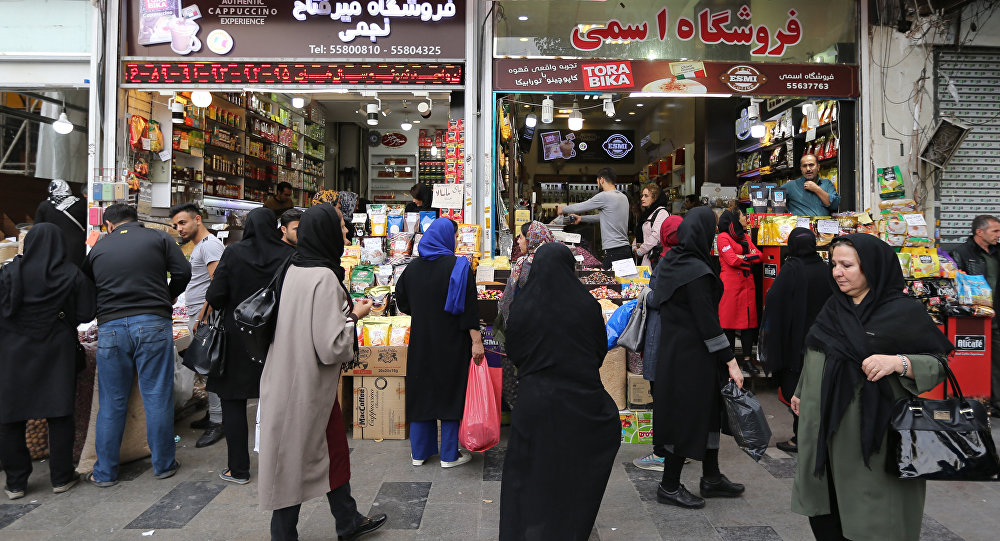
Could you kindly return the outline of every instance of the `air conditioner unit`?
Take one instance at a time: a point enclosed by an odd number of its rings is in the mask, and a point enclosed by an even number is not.
[[[920,159],[940,168],[946,167],[972,128],[952,118],[941,118],[935,127],[931,136],[919,155]]]

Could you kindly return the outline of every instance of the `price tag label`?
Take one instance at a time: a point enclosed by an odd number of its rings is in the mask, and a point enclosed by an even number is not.
[[[612,262],[612,268],[617,277],[633,277],[638,275],[638,270],[633,259],[629,258]]]
[[[809,217],[798,217],[796,227],[799,228],[804,228],[809,229],[811,221]]]
[[[158,155],[160,161],[168,161],[172,158],[172,153],[170,149],[166,149],[168,150],[161,151]]]
[[[840,231],[838,222],[833,220],[819,220],[817,223],[817,229],[819,233],[824,234],[832,234],[837,235]]]
[[[904,214],[903,217],[908,226],[926,226],[926,221],[923,214]]]
[[[476,283],[489,282],[495,282],[495,268],[492,266],[481,265],[477,267],[476,276]]]
[[[464,205],[464,184],[435,184],[433,187],[433,192],[432,207],[442,209],[462,209]]]
[[[581,242],[581,234],[569,233],[564,234],[564,242],[572,244],[577,244]]]
[[[816,127],[812,129],[808,130],[806,133],[805,140],[806,142],[810,142],[816,139],[817,131]]]

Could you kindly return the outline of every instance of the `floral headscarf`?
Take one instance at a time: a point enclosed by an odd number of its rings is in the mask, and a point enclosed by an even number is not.
[[[61,179],[55,179],[50,182],[48,188],[49,195],[48,200],[60,210],[64,210],[76,202],[78,198],[74,196],[67,182]]]
[[[359,196],[355,193],[347,191],[341,191],[339,194],[339,199],[342,213],[346,220],[350,221],[350,217],[355,212]]]
[[[312,199],[312,206],[316,206],[325,203],[329,203],[334,206],[337,205],[339,198],[339,192],[332,190],[322,190],[315,194]]]
[[[508,318],[510,306],[517,292],[527,281],[531,266],[536,250],[543,244],[556,241],[550,229],[540,222],[532,221],[529,226],[527,236],[527,253],[519,258],[512,268],[511,273],[499,304],[499,308],[504,318],[504,322]]]

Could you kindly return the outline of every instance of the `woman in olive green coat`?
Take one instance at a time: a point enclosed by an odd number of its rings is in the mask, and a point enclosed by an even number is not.
[[[817,539],[886,540],[919,540],[925,495],[925,482],[917,480],[901,480],[885,471],[890,414],[897,399],[928,391],[945,379],[941,362],[953,348],[925,311],[921,303],[902,294],[905,284],[893,249],[874,236],[859,234],[840,237],[832,243],[831,261],[832,277],[837,289],[822,310],[807,337],[803,371],[791,405],[799,417],[799,456],[791,503],[792,511],[810,517],[810,524]]]

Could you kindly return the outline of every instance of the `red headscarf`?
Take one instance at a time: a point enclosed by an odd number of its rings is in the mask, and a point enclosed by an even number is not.
[[[679,215],[671,215],[665,219],[661,226],[660,233],[660,240],[662,247],[661,257],[667,253],[670,249],[678,243],[678,228],[683,220]]]

